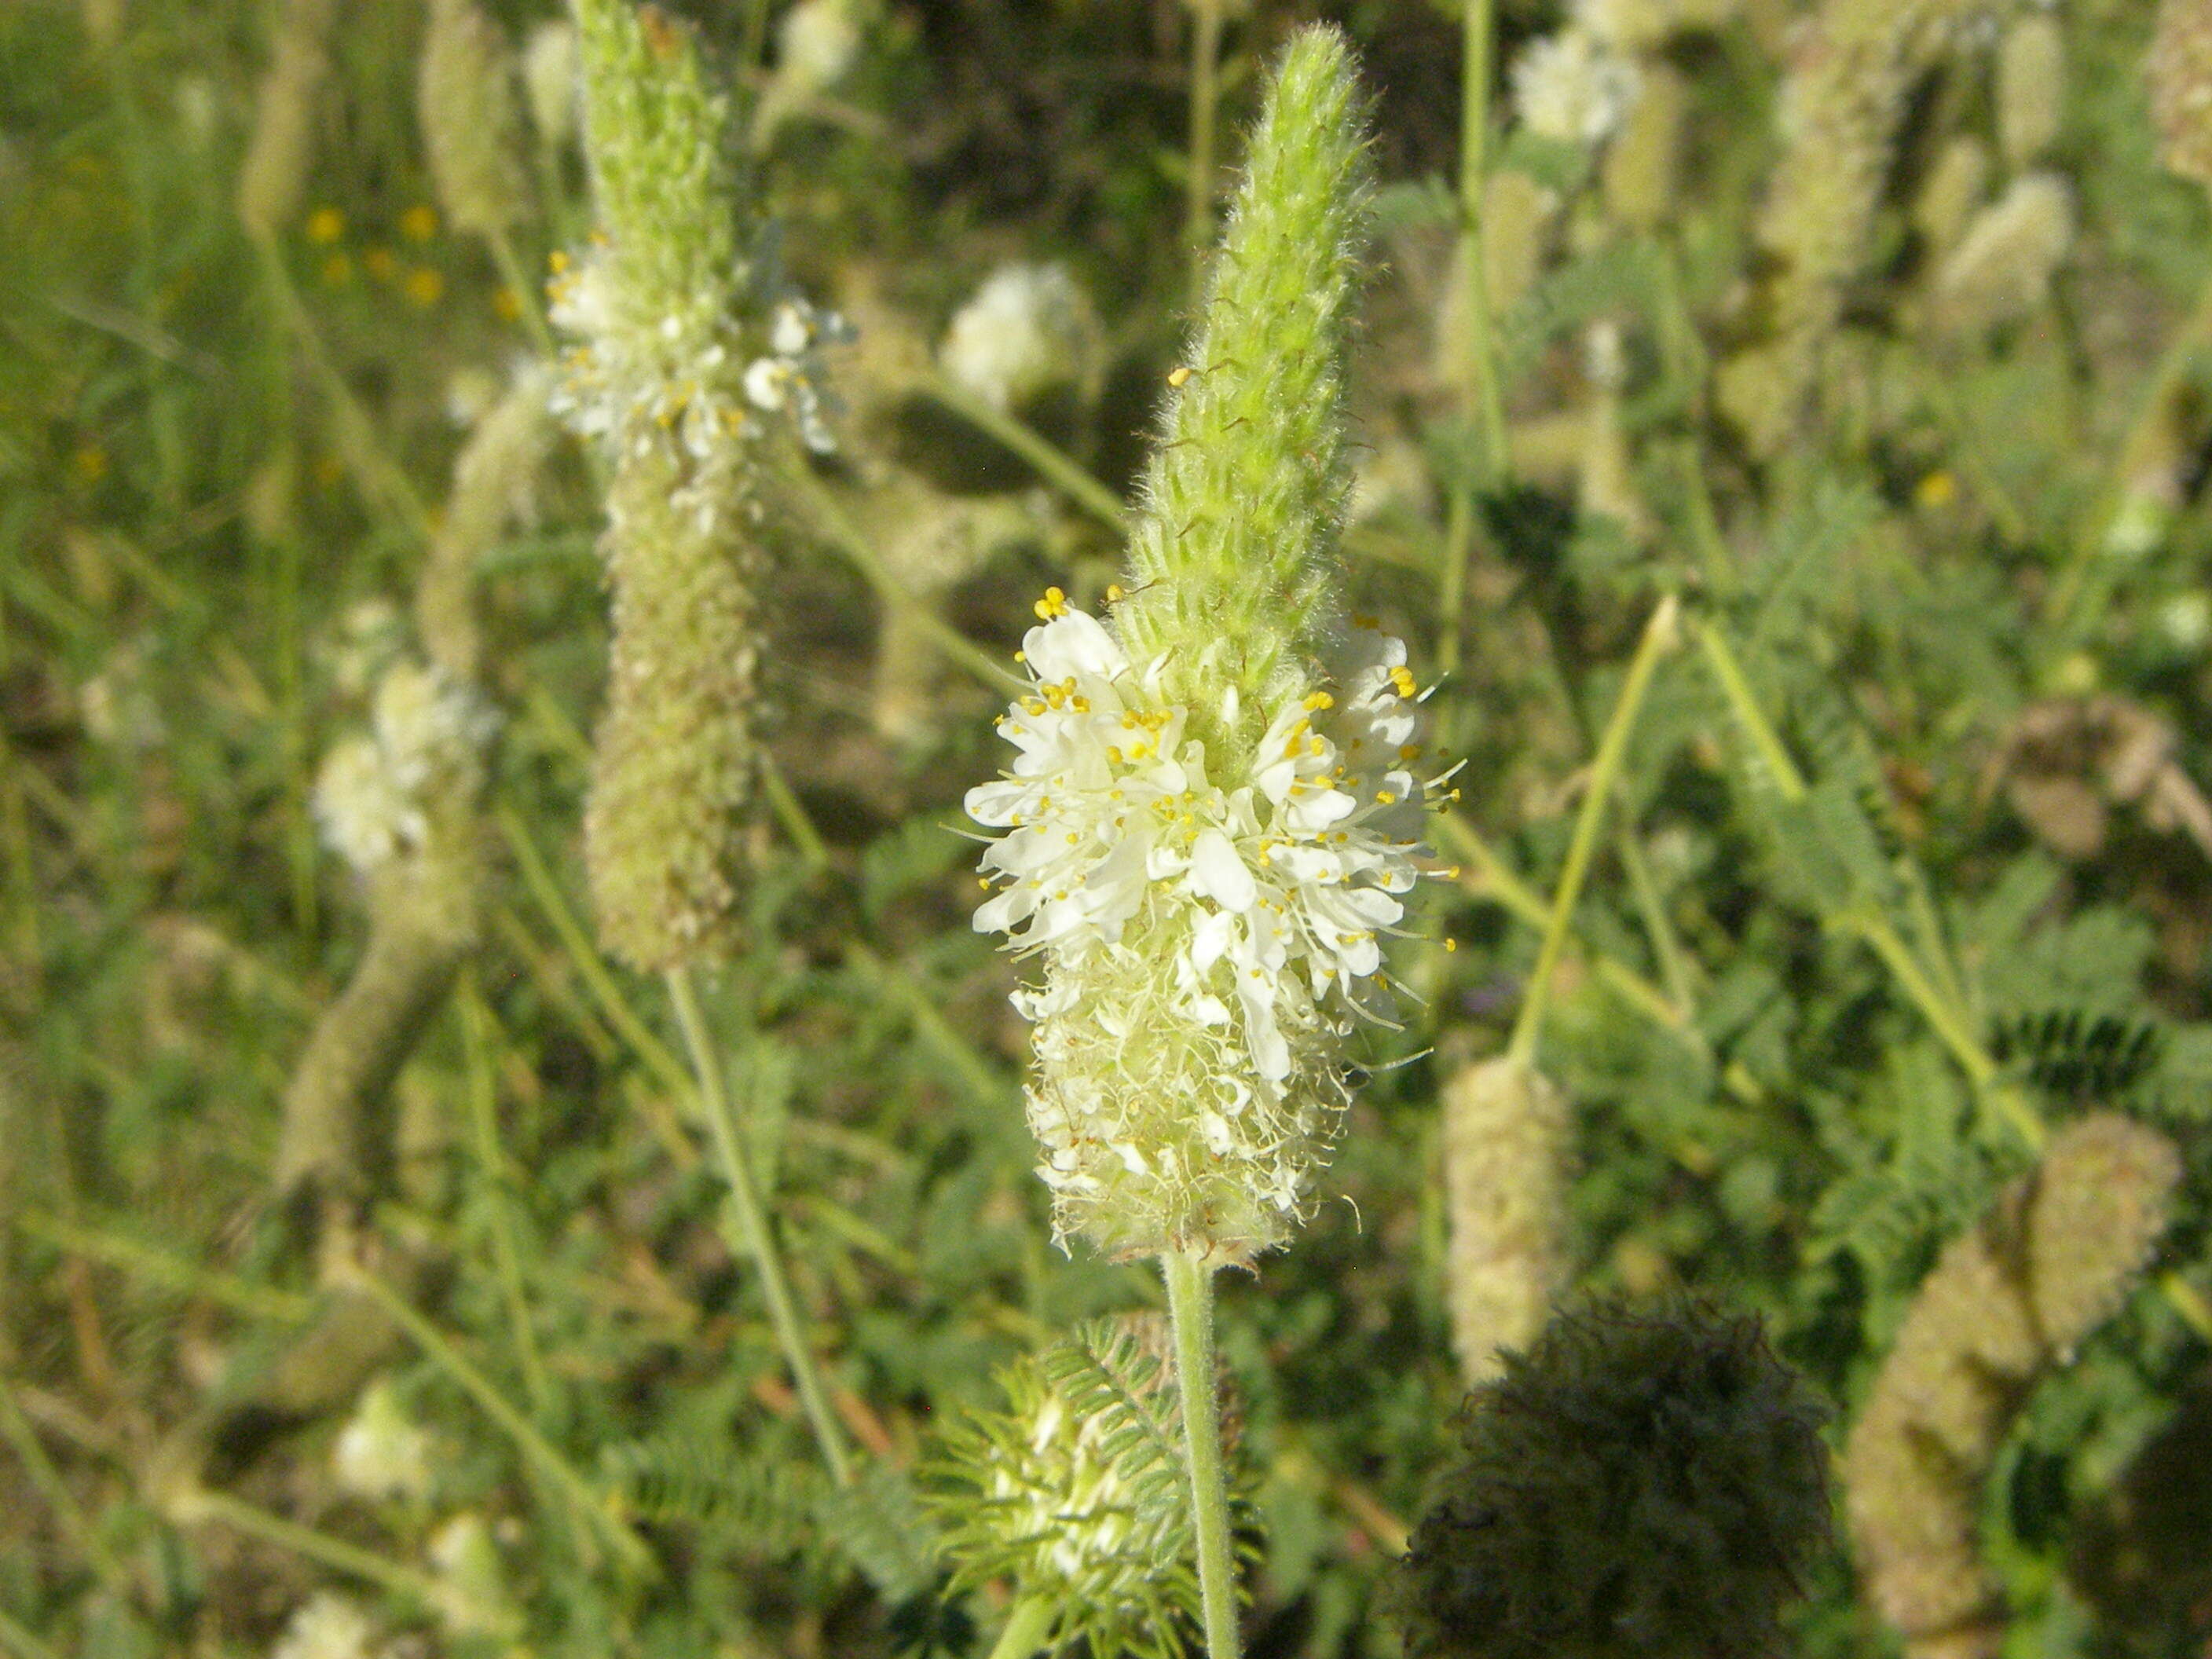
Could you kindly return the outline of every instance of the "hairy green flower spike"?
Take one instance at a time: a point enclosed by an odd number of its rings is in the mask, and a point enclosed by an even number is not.
[[[1367,241],[1369,157],[1355,74],[1346,45],[1333,29],[1303,30],[1282,55],[1210,275],[1201,323],[1165,410],[1163,440],[1145,474],[1143,513],[1130,544],[1131,596],[1117,616],[1132,656],[1168,655],[1168,687],[1249,751],[1273,703],[1308,675],[1339,587],[1334,550],[1352,483],[1345,453],[1344,356]]]
[[[2169,171],[2212,188],[2212,0],[2160,0],[2153,43],[2146,61],[2153,119],[2160,137],[2160,160]]]
[[[1767,1346],[1755,1318],[1729,1318],[1693,1305],[1647,1316],[1608,1305],[1557,1319],[1528,1353],[1508,1356],[1504,1375],[1471,1393],[1461,1418],[1457,1451],[1435,1483],[1432,1505],[1416,1528],[1392,1593],[1409,1659],[1765,1659],[1780,1650],[1778,1616],[1827,1531],[1826,1454],[1817,1430],[1826,1413]]]
[[[726,954],[736,928],[741,835],[757,760],[753,724],[758,663],[756,590],[760,574],[759,507],[748,453],[738,228],[725,164],[727,108],[706,82],[696,44],[676,21],[622,0],[577,0],[576,18],[584,76],[586,148],[601,230],[592,249],[553,286],[555,321],[580,337],[557,404],[582,433],[600,441],[612,468],[604,549],[614,594],[609,700],[598,732],[585,831],[587,862],[601,938],[610,951],[641,971],[659,971]]]
[[[953,1565],[955,1590],[1002,1579],[1012,1584],[1016,1606],[1048,1609],[1050,1618],[1027,1651],[1059,1649],[1087,1638],[1090,1651],[1164,1659],[1182,1653],[1199,1611],[1199,1588],[1193,1572],[1189,1492],[1181,1468],[1182,1416],[1166,1357],[1171,1347],[1164,1320],[1141,1315],[1091,1327],[1043,1354],[1019,1360],[997,1375],[1009,1401],[1004,1412],[970,1412],[945,1436],[928,1502],[945,1528],[942,1547]]]
[[[2002,1595],[1980,1557],[1978,1522],[1983,1487],[2001,1442],[2032,1386],[2109,1316],[2141,1273],[2165,1223],[2181,1166],[2170,1140],[2120,1114],[2098,1113],[2054,1135],[2037,1170],[2005,1190],[1976,1226],[1948,1246],[1920,1288],[1849,1438],[1844,1466],[1850,1528],[1869,1599],[1901,1633],[1914,1659],[1989,1659],[1999,1650],[2006,1622]]]
[[[1522,1351],[1542,1332],[1563,1281],[1562,1242],[1566,1227],[1564,1156],[1568,1120],[1564,1097],[1548,1079],[1503,1055],[1466,1067],[1454,1077],[1443,1091],[1443,1157],[1449,1235],[1448,1301],[1455,1347],[1468,1382],[1478,1385],[1498,1375],[1506,1363],[1505,1351]]]
[[[595,738],[592,777],[584,818],[586,856],[600,936],[610,951],[644,972],[720,957],[732,947],[738,922],[740,839],[757,761],[753,721],[759,673],[756,543],[737,526],[702,526],[680,503],[684,469],[677,457],[653,447],[625,460],[608,489],[605,547],[614,592],[609,701]]]
[[[1380,940],[1396,929],[1419,877],[1428,793],[1418,686],[1402,644],[1361,617],[1342,640],[1327,631],[1339,579],[1332,551],[1346,495],[1341,360],[1366,191],[1352,67],[1340,35],[1317,27],[1294,37],[1270,86],[1191,361],[1181,369],[1132,554],[1131,592],[1109,588],[1110,626],[1048,590],[1022,653],[1032,684],[999,722],[1018,752],[1006,773],[967,795],[969,816],[1006,834],[990,843],[975,926],[1042,959],[1042,974],[1013,1000],[1036,1028],[1028,1112],[1061,1237],[1079,1233],[1117,1256],[1176,1251],[1214,1264],[1244,1261],[1284,1242],[1303,1218],[1349,1091],[1345,1045],[1359,1021],[1392,1014]]]
[[[454,228],[479,234],[494,234],[520,219],[526,199],[519,148],[520,130],[512,54],[502,29],[471,0],[433,0],[419,70],[418,114],[438,201]]]

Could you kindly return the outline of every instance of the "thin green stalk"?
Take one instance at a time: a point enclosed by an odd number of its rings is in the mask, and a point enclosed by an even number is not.
[[[2106,544],[2113,517],[2124,499],[2129,479],[2118,479],[2095,518],[2091,533],[2078,539],[2068,565],[2051,590],[2043,616],[2054,627],[2047,659],[2056,664],[2093,633],[2116,585]],[[2193,309],[2163,352],[2120,453],[2123,467],[2136,459],[2142,437],[2153,423],[2166,418],[2171,405],[2194,370],[2198,357],[2212,343],[2212,278],[2208,278]]]
[[[501,805],[495,815],[533,896],[553,925],[572,961],[610,1024],[664,1085],[680,1097],[688,1097],[693,1085],[690,1073],[663,1042],[647,1027],[617,987],[604,962],[567,902],[523,823],[511,806]]]
[[[196,1488],[178,1497],[170,1506],[176,1520],[185,1524],[215,1520],[253,1537],[428,1607],[438,1606],[439,1590],[434,1580],[416,1570],[267,1511],[224,1492]]]
[[[1213,242],[1213,201],[1215,187],[1215,144],[1222,25],[1222,0],[1188,0],[1194,16],[1191,70],[1190,125],[1185,231],[1186,247],[1192,263],[1189,292],[1194,302],[1204,294],[1205,261]]]
[[[0,1647],[16,1656],[16,1659],[60,1659],[58,1653],[3,1611],[0,1611]]]
[[[1041,1601],[1025,1598],[1017,1601],[997,1643],[991,1650],[990,1659],[1027,1659],[1041,1648],[1054,1617],[1051,1606]]]
[[[1872,948],[1968,1077],[1978,1095],[2006,1118],[2031,1148],[2042,1146],[2045,1129],[2027,1101],[2015,1087],[2000,1085],[2001,1066],[1973,1035],[1968,1014],[1948,996],[1885,912],[1856,909],[1825,918],[1829,924],[1857,937]],[[1776,792],[1786,804],[1802,800],[1808,786],[1759,706],[1747,678],[1723,634],[1709,622],[1700,622],[1697,630],[1703,653],[1741,730],[1765,765]]]
[[[266,286],[286,326],[327,402],[340,459],[352,474],[365,501],[372,508],[396,520],[414,541],[428,542],[432,525],[428,508],[406,474],[386,453],[374,426],[331,357],[276,247],[257,238],[255,243]]]
[[[774,1236],[743,1146],[734,1108],[689,973],[678,967],[667,974],[670,991],[696,1076],[700,1103],[728,1191],[729,1206],[736,1224],[732,1244],[753,1259],[773,1325],[825,1465],[839,1486],[850,1485],[854,1473],[841,1428],[829,1406],[805,1329],[791,1292]]]
[[[763,790],[772,811],[808,869],[817,872],[826,867],[831,860],[827,845],[773,757],[763,752],[759,763]]]
[[[870,544],[825,487],[801,465],[787,469],[789,479],[805,499],[817,524],[836,550],[854,564],[886,605],[895,605],[951,660],[994,691],[1024,690],[1030,683],[1006,670],[909,592],[890,571]]]
[[[1212,1318],[1214,1269],[1186,1253],[1168,1250],[1161,1255],[1176,1348],[1177,1380],[1183,1418],[1204,1622],[1209,1659],[1239,1659],[1237,1601],[1218,1419]]]
[[[488,240],[494,263],[503,283],[515,295],[519,320],[533,349],[549,364],[558,362],[559,351],[546,319],[538,289],[532,282],[507,232],[502,229],[489,233]]]
[[[1079,463],[1020,419],[989,404],[943,375],[932,375],[921,386],[935,401],[1029,464],[1039,476],[1108,528],[1119,532],[1127,530],[1127,507],[1120,497]]]
[[[1623,687],[1600,741],[1534,966],[1505,1053],[1522,1067],[1533,1065],[1538,1036],[1549,998],[1551,981],[1571,926],[1573,914],[1631,732],[1659,659],[1676,645],[1678,603],[1670,593],[1655,609],[1632,659]]]
[[[1493,21],[1492,0],[1467,0],[1463,27],[1462,121],[1460,185],[1460,231],[1468,324],[1471,380],[1484,447],[1484,475],[1489,482],[1503,481],[1510,469],[1489,302],[1482,210],[1485,191]]]
[[[1551,914],[1549,903],[1514,871],[1457,814],[1447,813],[1437,820],[1454,853],[1474,867],[1460,877],[1462,887],[1474,896],[1499,904],[1519,921],[1540,931],[1547,926]],[[1656,1024],[1679,1032],[1686,1029],[1685,1010],[1670,1000],[1667,993],[1637,971],[1582,940],[1581,947],[1601,981]]]
[[[252,1283],[228,1273],[204,1267],[129,1238],[97,1231],[36,1211],[25,1210],[11,1218],[23,1231],[64,1250],[124,1269],[164,1287],[202,1297],[250,1316],[296,1324],[312,1318],[319,1304],[316,1297]]]
[[[556,1486],[586,1532],[598,1532],[625,1565],[642,1577],[654,1571],[653,1556],[643,1542],[609,1510],[604,1495],[435,1326],[374,1273],[355,1263],[344,1270],[345,1284],[364,1290],[426,1355],[453,1378]]]
[[[495,1081],[489,1056],[490,1018],[471,974],[459,998],[467,1073],[467,1094],[485,1200],[490,1213],[490,1231],[496,1269],[524,1381],[533,1409],[541,1419],[550,1416],[553,1398],[533,1332],[515,1236],[515,1219],[499,1134]]]
[[[52,1509],[70,1541],[90,1561],[102,1583],[112,1589],[125,1589],[130,1577],[76,1499],[18,1404],[11,1383],[0,1376],[0,1429],[16,1452],[38,1490]]]
[[[1689,958],[1668,916],[1648,859],[1632,824],[1625,820],[1617,826],[1615,846],[1629,878],[1631,890],[1651,945],[1669,1000],[1686,1011],[1693,1006],[1695,997]]]
[[[1506,481],[1510,466],[1489,299],[1483,214],[1493,25],[1492,0],[1467,0],[1463,22],[1462,122],[1459,197],[1458,277],[1464,289],[1457,296],[1467,329],[1465,374],[1480,446],[1480,460],[1473,486],[1455,489],[1448,508],[1446,544],[1439,600],[1441,627],[1438,666],[1448,676],[1459,669],[1467,570],[1474,545],[1476,495]]]

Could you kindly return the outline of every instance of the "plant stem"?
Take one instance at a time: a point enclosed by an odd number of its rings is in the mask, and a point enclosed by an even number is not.
[[[753,1258],[773,1325],[824,1462],[838,1486],[850,1486],[854,1474],[840,1427],[831,1410],[743,1146],[733,1107],[690,973],[679,967],[667,975],[671,994],[696,1075],[700,1103],[728,1191],[731,1212],[736,1223],[734,1243]]]
[[[1071,456],[1016,416],[995,407],[943,375],[932,375],[921,385],[929,397],[1030,465],[1036,473],[1106,527],[1120,533],[1127,530],[1127,510],[1121,498]]]
[[[606,1540],[624,1565],[641,1576],[650,1575],[655,1565],[650,1552],[636,1534],[606,1507],[604,1497],[442,1332],[373,1273],[356,1263],[344,1268],[343,1283],[366,1291],[433,1362],[444,1370],[514,1441],[520,1450],[552,1480],[586,1531],[595,1531]]]
[[[558,362],[559,351],[547,322],[538,289],[532,283],[507,232],[502,230],[490,233],[487,239],[495,267],[504,285],[515,295],[518,319],[534,350],[550,366]]]
[[[1205,262],[1212,241],[1215,131],[1218,91],[1218,65],[1222,27],[1222,0],[1190,0],[1194,22],[1191,71],[1191,105],[1185,239],[1193,269],[1189,293],[1194,304],[1204,295]]]
[[[1482,219],[1489,106],[1492,22],[1491,0],[1467,0],[1463,26],[1462,114],[1457,276],[1462,289],[1448,302],[1463,306],[1468,362],[1462,367],[1480,445],[1480,460],[1472,485],[1454,490],[1449,507],[1439,603],[1442,624],[1437,662],[1443,673],[1452,674],[1459,668],[1467,569],[1473,546],[1478,495],[1504,482],[1510,468],[1492,336]]]
[[[1025,690],[1030,682],[1000,667],[990,655],[960,634],[932,609],[915,598],[893,575],[866,538],[828,489],[801,465],[787,470],[787,476],[810,507],[816,524],[834,548],[856,568],[885,604],[902,608],[912,623],[931,639],[949,659],[995,691]]]
[[[496,1088],[489,1050],[491,1019],[471,974],[467,975],[458,1000],[463,1034],[470,1109],[495,1266],[525,1384],[533,1409],[542,1420],[549,1415],[553,1400],[531,1323],[529,1305],[522,1277],[515,1218],[499,1138]]]
[[[70,1490],[17,1404],[12,1387],[4,1376],[0,1376],[0,1429],[15,1450],[33,1483],[55,1512],[64,1532],[92,1564],[100,1581],[112,1590],[127,1592],[131,1579]]]
[[[2045,604],[2044,616],[2056,633],[2046,653],[2047,664],[2054,665],[2093,635],[2115,586],[2114,555],[2108,547],[2113,520],[2125,506],[2134,480],[2123,475],[2097,514],[2094,532],[2080,539]],[[2150,447],[2159,424],[2173,417],[2172,406],[2194,373],[2199,356],[2212,342],[2212,277],[2208,279],[2192,310],[2162,354],[2122,449],[2119,464],[2123,471],[2141,463],[2143,450]]]
[[[1038,1650],[1049,1630],[1054,1616],[1052,1607],[1036,1598],[1025,1598],[1017,1601],[1009,1619],[990,1655],[990,1659],[1028,1659]]]
[[[176,1520],[187,1524],[211,1520],[304,1557],[330,1569],[375,1584],[380,1588],[428,1608],[438,1606],[438,1587],[434,1580],[416,1570],[267,1511],[221,1492],[197,1489],[178,1496],[172,1506]]]
[[[1631,732],[1659,659],[1676,644],[1678,603],[1670,593],[1655,609],[1632,659],[1624,685],[1600,741],[1534,966],[1505,1053],[1522,1067],[1532,1065],[1552,979],[1571,925],[1573,914]]]
[[[2000,1065],[1972,1033],[1970,1016],[1940,988],[1936,978],[1916,954],[1885,911],[1854,908],[1824,916],[1824,922],[1856,936],[1872,948],[1968,1078],[1978,1097],[2005,1116],[2029,1148],[2039,1149],[2045,1141],[2045,1129],[2030,1103],[2015,1086],[2002,1084]],[[1765,767],[1776,793],[1786,805],[1803,800],[1809,787],[1759,706],[1748,678],[1723,634],[1709,622],[1699,622],[1697,630],[1702,652],[1743,732]]]
[[[0,1612],[0,1649],[17,1656],[19,1659],[60,1659],[57,1650],[47,1645],[27,1629],[3,1612]]]
[[[1239,1649],[1236,1585],[1228,1522],[1228,1506],[1218,1423],[1212,1316],[1212,1267],[1186,1253],[1170,1249],[1160,1255],[1172,1322],[1188,1471],[1192,1486],[1194,1525],[1208,1659],[1238,1659]]]
[[[1462,278],[1467,286],[1470,387],[1483,442],[1483,477],[1486,483],[1502,482],[1510,469],[1489,304],[1483,219],[1492,32],[1492,0],[1467,0],[1463,27],[1462,123],[1459,207]]]

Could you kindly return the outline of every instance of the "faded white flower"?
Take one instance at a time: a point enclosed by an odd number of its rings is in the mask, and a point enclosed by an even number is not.
[[[1571,27],[1528,45],[1511,69],[1514,104],[1522,125],[1539,136],[1593,148],[1606,143],[1624,124],[1639,91],[1640,77],[1635,64],[1589,31]]]
[[[388,1379],[379,1379],[365,1389],[332,1449],[333,1474],[341,1489],[372,1500],[421,1502],[428,1499],[434,1483],[432,1463],[434,1443],[428,1431],[407,1415]]]
[[[319,1592],[295,1611],[271,1653],[271,1659],[369,1659],[376,1633],[366,1613],[353,1601],[331,1592]]]
[[[313,806],[327,842],[359,872],[367,874],[403,852],[421,847],[428,834],[428,806],[444,793],[475,788],[484,747],[495,728],[495,717],[473,692],[435,669],[404,662],[387,670],[378,684],[368,736],[347,738],[330,750],[319,773]]]
[[[1086,343],[1088,303],[1067,267],[1056,262],[1044,264],[1012,264],[996,270],[953,318],[938,352],[940,363],[949,378],[1002,410],[1053,386],[1079,378]]]
[[[1015,994],[1016,1007],[1036,1024],[1040,1069],[1030,1091],[1030,1121],[1045,1155],[1039,1173],[1058,1198],[1062,1234],[1083,1227],[1111,1243],[1117,1229],[1097,1211],[1127,1176],[1182,1193],[1202,1210],[1249,1208],[1224,1235],[1269,1242],[1295,1220],[1343,1093],[1336,1057],[1357,1017],[1391,1018],[1380,939],[1395,931],[1417,877],[1427,791],[1443,781],[1420,778],[1418,696],[1401,642],[1361,627],[1326,688],[1275,711],[1242,775],[1231,774],[1196,732],[1237,726],[1235,702],[1205,722],[1163,695],[1164,661],[1133,665],[1111,632],[1051,591],[1023,650],[1035,686],[999,723],[1018,752],[1010,772],[967,794],[971,817],[1006,831],[982,856],[985,880],[1000,890],[976,912],[974,925],[1045,961],[1042,981]]]
[[[858,54],[864,33],[854,0],[800,0],[784,15],[778,26],[777,78],[798,92],[809,93],[825,90],[844,77]]]
[[[825,346],[848,343],[854,337],[849,324],[836,312],[818,309],[802,299],[793,297],[779,301],[770,316],[769,354],[755,358],[746,368],[743,381],[745,395],[756,408],[769,412],[789,411],[806,447],[818,453],[833,453],[837,446],[828,422],[839,404],[825,384],[822,351]]]

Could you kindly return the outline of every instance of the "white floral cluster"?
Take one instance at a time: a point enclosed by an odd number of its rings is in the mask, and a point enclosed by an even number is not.
[[[313,807],[327,843],[361,874],[369,874],[402,853],[420,848],[429,835],[428,811],[440,798],[472,791],[478,781],[484,748],[496,727],[496,717],[471,690],[434,667],[404,662],[386,670],[376,690],[369,733],[343,741],[328,753],[318,776]]]
[[[364,1390],[352,1416],[332,1445],[332,1468],[337,1484],[342,1490],[376,1501],[393,1500],[418,1503],[427,1501],[432,1489],[434,1443],[428,1431],[408,1415],[389,1379],[379,1378]]]
[[[1035,686],[1000,722],[1018,752],[1010,773],[968,793],[967,810],[978,823],[1006,830],[982,857],[985,882],[1000,888],[976,913],[974,924],[1045,960],[1042,982],[1016,994],[1016,1007],[1034,1024],[1038,1064],[1028,1103],[1062,1235],[1083,1231],[1111,1251],[1200,1247],[1239,1259],[1279,1240],[1299,1217],[1342,1098],[1340,1047],[1360,1014],[1387,1021],[1391,1011],[1380,942],[1404,916],[1403,897],[1419,877],[1424,807],[1440,779],[1421,779],[1418,693],[1401,642],[1361,626],[1330,685],[1274,711],[1248,763],[1195,736],[1194,712],[1162,695],[1164,659],[1133,665],[1112,633],[1050,591],[1023,653]],[[1212,729],[1235,732],[1241,720],[1232,690]]]
[[[1607,37],[1577,22],[1530,44],[1511,66],[1514,105],[1522,125],[1534,135],[1593,149],[1604,143],[1625,124],[1640,91],[1641,78],[1636,62]]]
[[[1043,264],[1009,264],[996,270],[953,317],[938,353],[945,374],[996,408],[1005,410],[1056,384],[1072,380],[1080,374],[1089,306],[1066,265],[1055,262]]]
[[[759,413],[788,411],[808,447],[822,453],[836,447],[828,419],[837,405],[826,386],[821,348],[851,338],[849,327],[840,316],[788,295],[768,307],[763,351],[747,348],[748,326],[732,312],[731,294],[710,286],[674,307],[641,307],[609,244],[597,242],[579,258],[556,255],[556,276],[549,287],[551,321],[579,342],[567,351],[550,404],[574,430],[620,456],[648,454],[659,444],[673,441],[698,479],[686,503],[708,513],[730,495],[722,481],[742,460],[741,441],[763,435]]]
[[[271,1653],[271,1659],[369,1659],[377,1651],[376,1630],[358,1604],[343,1596],[327,1591],[316,1594],[295,1610]]]
[[[743,384],[747,398],[757,410],[790,412],[805,447],[817,453],[833,453],[837,445],[828,420],[840,406],[826,383],[823,353],[824,346],[850,343],[855,334],[850,325],[836,312],[819,309],[796,297],[781,300],[773,310],[769,332],[769,354],[754,358],[746,368]]]

